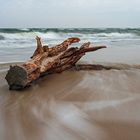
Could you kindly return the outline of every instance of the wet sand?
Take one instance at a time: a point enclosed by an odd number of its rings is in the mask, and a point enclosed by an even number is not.
[[[69,71],[58,74],[50,75],[41,80],[42,81],[31,87],[22,91],[9,91],[7,83],[4,79],[6,72],[6,65],[2,67],[1,66],[0,79],[0,140],[63,140],[133,140],[139,140],[140,138],[140,90],[140,71],[139,66],[121,65],[113,64],[123,68],[124,69],[119,70],[86,71]]]

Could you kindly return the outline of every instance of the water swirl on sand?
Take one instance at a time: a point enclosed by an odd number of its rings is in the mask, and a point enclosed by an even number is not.
[[[139,118],[140,112],[139,113],[140,93],[139,95],[140,87],[139,85],[140,81],[140,66],[136,66],[123,64],[108,64],[116,67],[120,67],[120,70],[114,70],[88,71],[69,71],[58,74],[50,75],[46,77],[41,81],[35,85],[30,88],[26,89],[22,91],[9,91],[8,86],[4,78],[6,71],[0,72],[0,83],[1,81],[0,90],[0,131],[0,135],[3,140],[11,139],[18,140],[20,136],[21,140],[27,139],[32,140],[45,139],[49,140],[66,139],[70,140],[73,139],[77,140],[86,139],[91,139],[110,140],[114,139],[114,135],[116,135],[115,140],[121,139],[123,134],[128,140],[133,137],[140,138],[137,132],[140,128],[139,124],[135,122],[139,122]],[[0,66],[2,66],[6,68],[4,64]]]

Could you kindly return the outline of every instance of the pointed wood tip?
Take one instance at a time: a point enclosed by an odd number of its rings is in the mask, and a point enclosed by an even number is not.
[[[36,35],[36,40],[41,39],[41,37],[37,36]]]

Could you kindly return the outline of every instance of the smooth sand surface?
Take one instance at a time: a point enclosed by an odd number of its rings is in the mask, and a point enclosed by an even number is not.
[[[140,140],[140,71],[139,67],[121,65],[123,68],[122,70],[118,70],[86,71],[69,71],[58,74],[50,75],[46,77],[31,87],[22,91],[9,91],[8,86],[4,78],[6,73],[5,67],[1,70],[0,75],[0,140]]]

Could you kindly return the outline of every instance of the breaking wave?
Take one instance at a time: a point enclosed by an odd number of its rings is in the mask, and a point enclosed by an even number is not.
[[[12,40],[17,39],[15,40],[22,39],[34,39],[36,35],[37,35],[43,38],[44,39],[62,39],[74,36],[75,37],[80,37],[82,39],[94,38],[95,42],[97,37],[97,39],[98,39],[102,38],[101,39],[105,38],[109,40],[110,39],[112,38],[117,39],[121,38],[126,39],[136,39],[140,37],[137,34],[133,33],[121,33],[117,32],[107,33],[103,32],[99,33],[90,33],[86,34],[88,33],[73,32],[69,32],[65,33],[66,32],[61,32],[47,31],[49,32],[31,31],[29,33],[28,29],[27,32],[25,29],[19,32],[14,33],[10,32],[9,33],[7,32],[1,32],[1,29],[0,32],[0,40],[4,40],[5,39],[10,40],[8,39]]]

